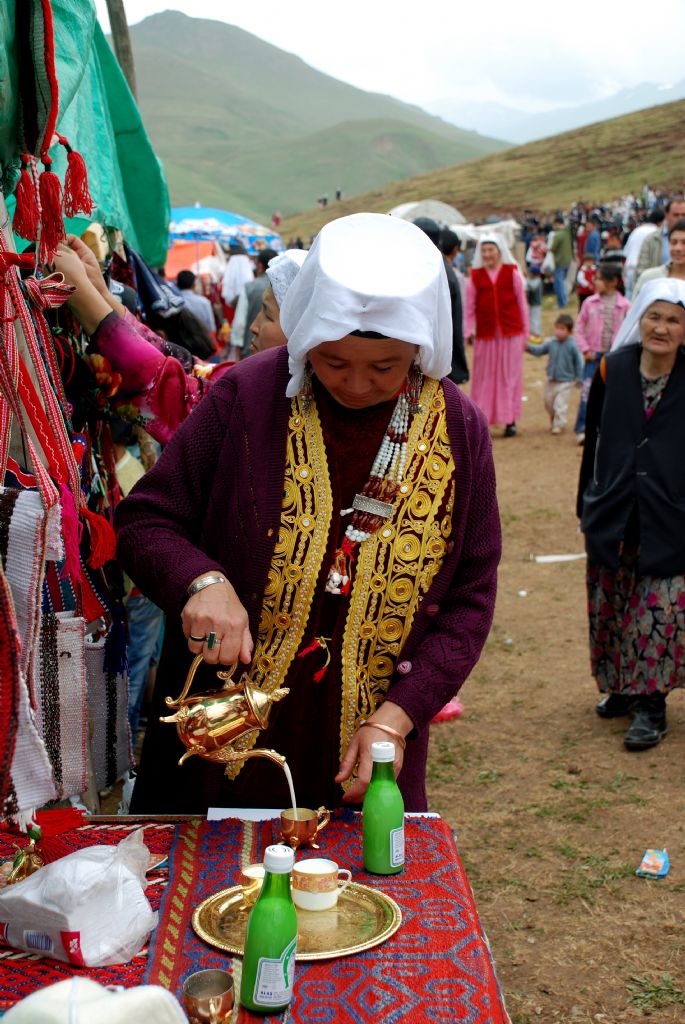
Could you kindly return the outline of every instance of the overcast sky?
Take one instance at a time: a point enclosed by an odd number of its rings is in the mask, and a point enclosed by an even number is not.
[[[448,97],[497,102],[531,111],[591,101],[646,80],[669,85],[685,77],[682,42],[685,37],[685,0],[616,0],[588,2],[551,0],[444,0],[338,0],[337,4],[318,0],[180,0],[165,3],[158,0],[124,0],[129,24],[171,7],[193,16],[232,23],[298,56],[318,70],[367,90],[379,91],[421,105]],[[102,25],[108,29],[105,0],[95,0]]]

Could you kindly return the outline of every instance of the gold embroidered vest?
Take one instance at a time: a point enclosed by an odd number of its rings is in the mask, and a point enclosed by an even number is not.
[[[412,417],[407,444],[407,468],[395,502],[394,515],[370,538],[361,544],[354,572],[342,647],[342,701],[340,725],[340,753],[342,757],[361,720],[369,717],[386,696],[400,652],[410,632],[419,605],[442,564],[451,532],[455,490],[455,468],[448,435],[443,391],[440,382],[426,378],[421,397],[421,410]],[[334,510],[322,428],[314,401],[302,401],[298,396],[293,399],[288,429],[281,525],[269,572],[251,672],[252,681],[269,693],[282,684],[303,642],[319,577],[330,568],[324,562]],[[255,745],[256,735],[235,744],[243,751]],[[234,779],[243,763],[228,765],[225,774]]]

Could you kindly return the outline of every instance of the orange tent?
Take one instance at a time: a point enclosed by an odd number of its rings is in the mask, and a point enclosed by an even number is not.
[[[175,240],[173,246],[169,249],[165,266],[165,275],[167,280],[175,280],[180,270],[191,269],[203,258],[215,256],[216,246],[213,241],[195,241]]]

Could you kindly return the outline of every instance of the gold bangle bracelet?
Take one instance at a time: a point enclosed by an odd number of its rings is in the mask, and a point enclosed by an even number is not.
[[[360,727],[371,727],[384,732],[391,736],[400,746],[403,751],[406,749],[406,739],[398,731],[387,725],[380,723],[365,720],[361,722]]]

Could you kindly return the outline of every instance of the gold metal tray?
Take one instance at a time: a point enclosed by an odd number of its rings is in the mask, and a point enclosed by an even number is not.
[[[301,961],[323,960],[345,956],[371,948],[383,942],[396,932],[402,921],[401,911],[396,902],[382,892],[359,883],[350,883],[340,896],[336,907],[323,911],[308,911],[297,908],[299,936],[296,960]],[[202,902],[193,913],[192,924],[197,935],[210,945],[236,955],[243,955],[245,932],[250,908],[244,904],[241,886],[235,886],[216,893]]]

